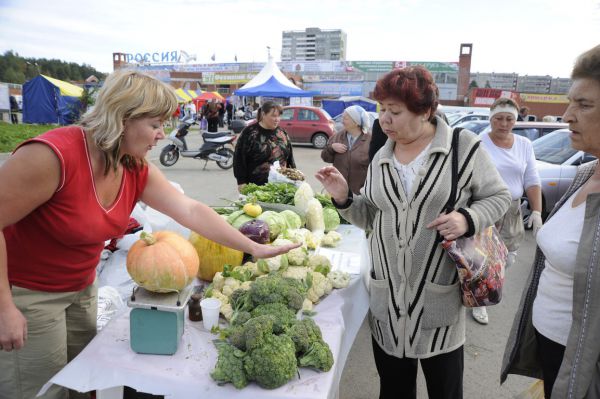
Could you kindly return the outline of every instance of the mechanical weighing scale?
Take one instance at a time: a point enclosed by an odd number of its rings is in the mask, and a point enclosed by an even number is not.
[[[191,284],[179,292],[165,293],[152,292],[140,287],[134,288],[133,292],[127,303],[132,309],[130,313],[130,345],[133,351],[143,354],[152,354],[171,355],[176,353],[184,328],[185,308],[194,288]]]

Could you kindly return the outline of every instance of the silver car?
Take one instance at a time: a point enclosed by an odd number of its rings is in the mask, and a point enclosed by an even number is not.
[[[550,122],[530,122],[516,121],[516,122],[512,129],[512,133],[529,138],[532,142],[543,136],[549,133],[559,129],[564,129],[568,128],[568,123]],[[491,130],[491,126],[487,126],[480,134],[489,133]]]
[[[541,179],[542,195],[542,218],[545,219],[558,201],[564,194],[570,185],[576,173],[577,166],[597,159],[592,155],[572,148],[569,136],[570,130],[566,129],[560,129],[541,137],[532,143],[537,163],[537,168]],[[526,197],[523,202],[526,203]]]

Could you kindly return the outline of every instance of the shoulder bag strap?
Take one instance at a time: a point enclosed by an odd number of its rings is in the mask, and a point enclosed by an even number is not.
[[[451,147],[452,155],[451,173],[452,171],[451,180],[451,191],[448,203],[446,207],[446,213],[449,213],[454,210],[457,198],[458,176],[458,157],[459,135],[462,128],[458,127],[453,130],[452,137],[452,143]]]

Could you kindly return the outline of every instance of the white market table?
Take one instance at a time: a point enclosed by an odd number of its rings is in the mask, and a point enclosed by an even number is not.
[[[239,391],[230,384],[219,387],[209,375],[216,363],[217,353],[212,341],[216,336],[202,328],[202,323],[190,322],[186,316],[184,332],[176,353],[172,356],[136,354],[130,347],[129,336],[129,309],[114,317],[78,356],[57,374],[41,389],[43,393],[52,383],[83,392],[97,390],[97,399],[111,399],[122,398],[124,386],[129,386],[138,391],[158,395],[171,399],[188,399],[192,398],[213,399],[226,397],[245,398],[280,398],[327,399],[336,398],[340,379],[347,356],[368,309],[368,294],[360,274],[355,275],[346,289],[334,290],[315,307],[316,314],[314,318],[322,330],[324,338],[331,348],[335,362],[332,370],[326,373],[300,368],[300,377],[277,389],[266,390],[253,383]],[[366,239],[363,231],[352,226],[341,226],[338,230],[343,236],[342,243],[336,250],[359,257],[362,273],[367,268],[368,262]]]

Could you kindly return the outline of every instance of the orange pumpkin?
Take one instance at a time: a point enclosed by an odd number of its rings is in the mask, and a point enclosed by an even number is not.
[[[229,264],[233,266],[241,265],[243,259],[244,253],[234,249],[223,246],[200,235],[192,231],[189,240],[195,249],[199,257],[199,261],[198,278],[211,282],[216,272],[222,272],[225,264]]]
[[[185,238],[176,233],[168,231],[159,231],[152,234],[146,232],[142,232],[140,239],[130,248],[126,263],[128,273],[137,284],[150,291],[161,293],[179,291],[188,285],[198,273],[199,259],[195,249]]]

